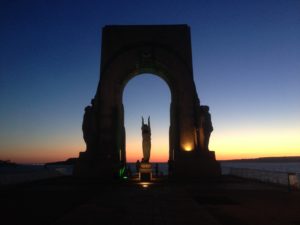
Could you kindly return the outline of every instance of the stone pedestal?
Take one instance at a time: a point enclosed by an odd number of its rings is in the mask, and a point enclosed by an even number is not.
[[[204,154],[192,154],[186,155],[179,160],[172,162],[172,171],[170,175],[169,173],[169,177],[179,179],[200,179],[215,178],[220,176],[221,175],[221,171],[220,164],[215,160],[214,153],[213,151],[210,151]]]
[[[142,181],[151,181],[152,179],[152,165],[149,163],[142,162],[140,165],[139,174],[139,180]]]
[[[116,163],[110,159],[94,155],[87,152],[81,152],[79,158],[74,166],[73,173],[74,176],[79,177],[103,179],[107,179],[109,180],[118,178],[119,164]]]

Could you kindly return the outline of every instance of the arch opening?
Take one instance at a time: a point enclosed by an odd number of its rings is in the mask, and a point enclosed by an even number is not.
[[[167,162],[169,159],[169,137],[170,115],[171,92],[169,87],[166,82],[164,82],[162,78],[154,74],[142,73],[130,79],[126,84],[123,90],[124,120],[126,135],[126,145],[125,149],[126,159],[127,162],[135,162],[142,159],[142,154],[141,118],[143,116],[146,120],[150,115],[151,121],[151,149],[150,162]]]

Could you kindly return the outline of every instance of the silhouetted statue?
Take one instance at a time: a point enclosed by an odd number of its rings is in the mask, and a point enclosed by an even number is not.
[[[208,145],[209,147],[209,141],[211,133],[213,130],[212,122],[211,120],[211,116],[209,112],[209,107],[207,106],[200,106],[201,113],[200,122],[200,129],[202,130],[201,135],[203,135],[202,141],[203,139],[202,147],[205,150],[209,150]]]
[[[136,162],[136,173],[139,173],[140,167],[140,161],[138,159]]]
[[[85,107],[85,111],[83,119],[82,127],[83,135],[84,140],[86,144],[86,149],[87,151],[91,151],[96,148],[97,134],[96,122],[94,108],[94,99],[92,99],[91,104],[91,106],[89,106]]]
[[[150,117],[148,117],[148,124],[146,124],[144,123],[144,119],[142,116],[142,128],[141,126],[142,131],[142,135],[143,141],[142,140],[143,154],[143,162],[149,162],[150,157],[151,143],[151,132],[150,121]]]

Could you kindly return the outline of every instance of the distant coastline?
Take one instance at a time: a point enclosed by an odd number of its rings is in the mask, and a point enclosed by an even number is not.
[[[0,166],[15,166],[18,165],[14,162],[9,161],[11,160],[0,160]]]
[[[224,163],[228,162],[253,163],[300,163],[300,156],[284,156],[280,157],[264,157],[256,158],[240,159],[222,160],[218,160],[218,162]],[[63,165],[75,165],[77,158],[70,158],[64,161],[51,162],[39,164],[38,165],[38,166],[42,166]],[[9,160],[0,160],[0,167],[5,167],[9,166],[14,167],[20,165],[28,165],[26,164],[22,164],[13,162]],[[166,163],[167,165],[167,162],[151,162],[154,163]],[[133,164],[136,162],[127,162]],[[29,164],[32,165],[36,165],[38,164]]]
[[[45,166],[56,165],[75,165],[76,162],[78,158],[70,158],[64,161],[60,161],[54,162],[45,163]]]
[[[258,158],[244,159],[224,160],[217,160],[220,162],[245,162],[250,163],[248,162],[259,163],[279,163],[292,163],[299,162],[300,164],[300,156],[289,156],[285,157],[262,157]]]

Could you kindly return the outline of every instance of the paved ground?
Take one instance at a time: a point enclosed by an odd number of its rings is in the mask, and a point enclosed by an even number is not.
[[[143,185],[136,182],[117,183],[80,180],[76,180],[70,177],[66,177],[7,187],[0,187],[0,224],[36,224],[43,225],[82,224],[86,225],[93,224],[112,224],[133,225],[137,224],[146,225],[188,224],[256,225],[300,225],[300,192],[289,192],[286,188],[278,187],[230,177],[224,177],[218,181],[203,183],[196,182],[184,183],[178,183],[166,181]]]

